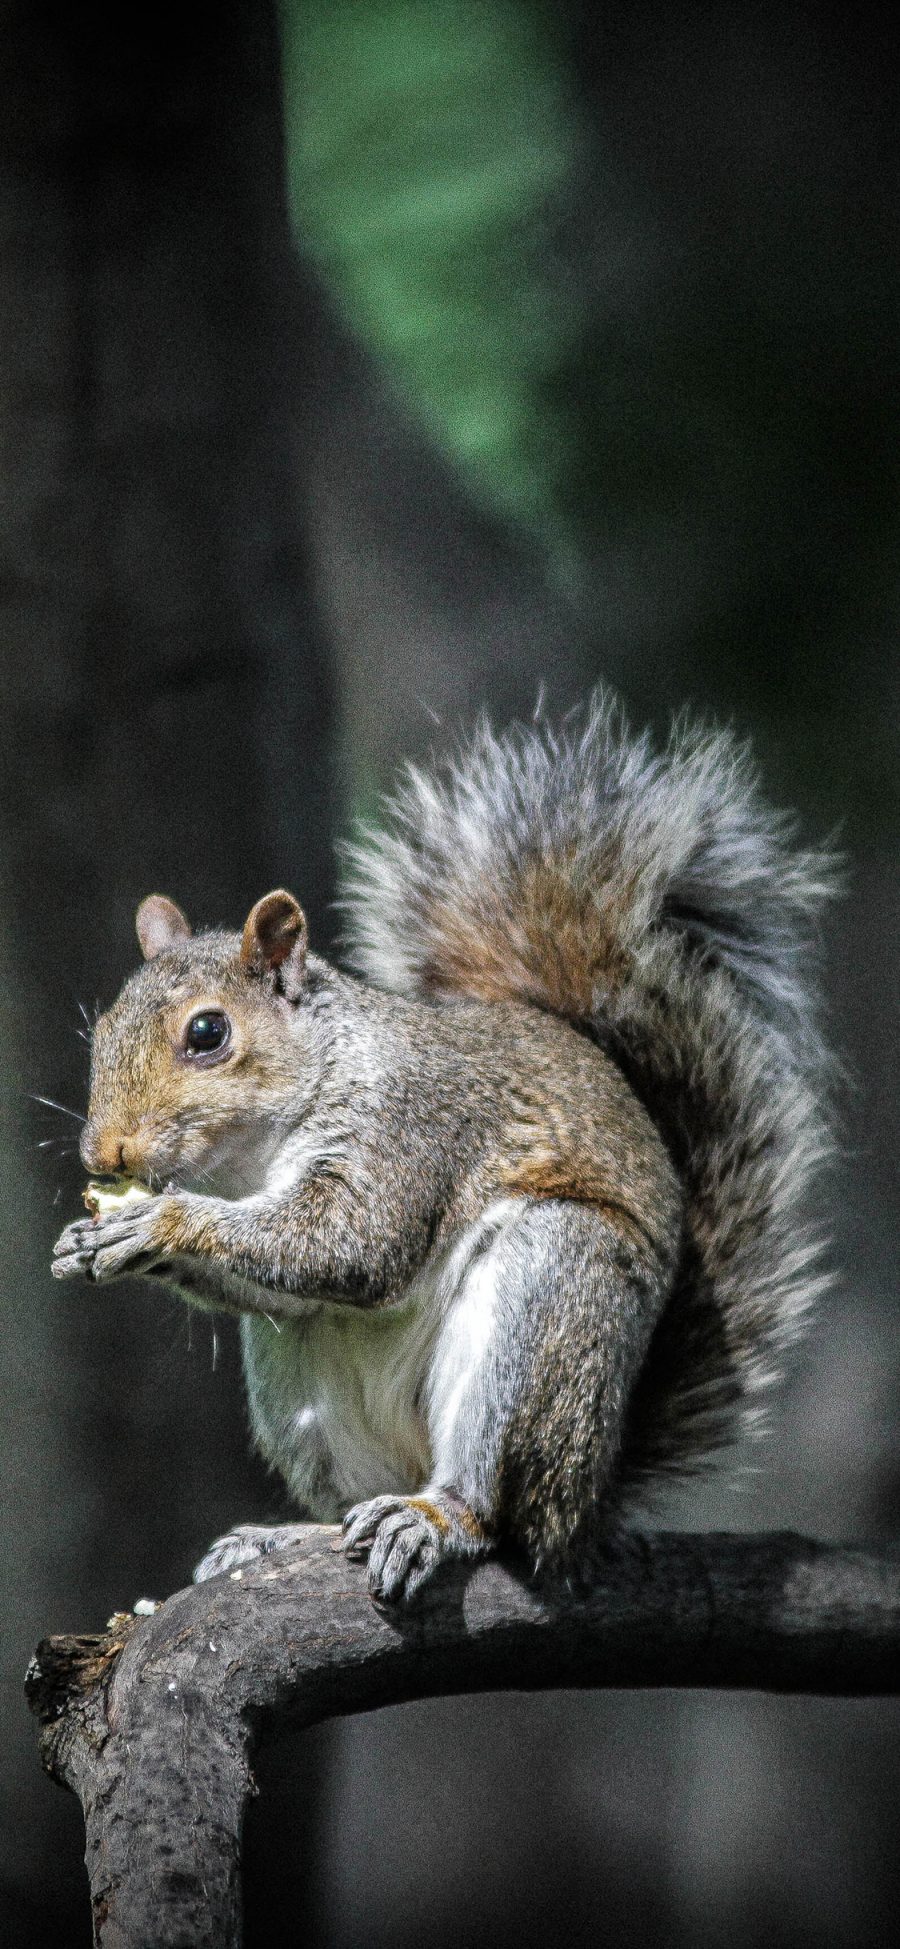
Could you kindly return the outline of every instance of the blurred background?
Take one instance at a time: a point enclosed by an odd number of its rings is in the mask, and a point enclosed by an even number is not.
[[[806,837],[840,834],[850,882],[825,944],[832,1033],[843,1060],[840,1161],[824,1193],[839,1278],[789,1387],[765,1458],[664,1512],[672,1523],[781,1526],[880,1543],[898,1535],[897,1099],[898,557],[898,31],[892,10],[585,4],[572,0],[359,0],[108,8],[6,0],[0,13],[0,617],[0,1144],[3,1747],[0,1928],[16,1949],[89,1943],[80,1809],[42,1776],[20,1685],[41,1634],[100,1627],[113,1609],[181,1586],[210,1539],[233,1522],[280,1515],[280,1491],[249,1455],[235,1335],[156,1290],[53,1286],[52,1239],[80,1206],[76,1138],[88,1067],[79,1008],[108,1003],[135,958],[133,911],[141,895],[163,889],[200,922],[238,925],[260,892],[284,882],[305,902],[318,948],[334,944],[335,838],[372,809],[398,758],[440,747],[485,704],[501,721],[546,699],[561,710],[601,678],[659,730],[683,702],[752,734],[773,795],[799,807]],[[263,1756],[248,1840],[248,1943],[304,1946],[526,1944],[876,1945],[889,1937],[900,1896],[896,1704],[651,1693],[489,1697],[409,1707],[278,1740]]]

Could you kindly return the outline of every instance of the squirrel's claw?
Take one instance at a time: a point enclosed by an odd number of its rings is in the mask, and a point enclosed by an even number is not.
[[[161,1255],[153,1233],[153,1208],[159,1200],[148,1199],[132,1210],[114,1213],[104,1218],[86,1218],[75,1221],[64,1230],[54,1248],[51,1270],[54,1277],[62,1279],[79,1275],[98,1283],[129,1273],[145,1272],[157,1263]]]
[[[372,1596],[382,1602],[410,1601],[422,1585],[429,1579],[440,1560],[440,1540],[430,1523],[407,1509],[384,1519],[380,1524],[369,1555],[368,1582]]]
[[[436,1533],[432,1524],[407,1499],[382,1495],[352,1509],[344,1520],[344,1549],[350,1561],[362,1561],[368,1556],[368,1583],[371,1596],[381,1602],[408,1601],[432,1573],[439,1559]]]
[[[410,1498],[384,1495],[355,1506],[345,1516],[343,1546],[350,1560],[359,1561],[368,1556],[368,1585],[374,1599],[386,1603],[411,1600],[442,1561],[479,1556],[489,1547],[489,1539],[477,1520],[457,1497],[437,1491]]]
[[[382,1495],[370,1499],[351,1508],[344,1517],[342,1523],[343,1548],[349,1559],[355,1561],[364,1560],[368,1554],[380,1523],[384,1517],[401,1509],[406,1505],[403,1498],[391,1495]]]
[[[86,1235],[93,1221],[81,1219],[70,1224],[63,1232],[54,1247],[51,1270],[54,1277],[63,1278],[86,1274],[92,1255],[92,1251]]]
[[[305,1537],[308,1532],[308,1524],[273,1526],[242,1524],[215,1540],[192,1573],[194,1583],[200,1583],[252,1563]]]

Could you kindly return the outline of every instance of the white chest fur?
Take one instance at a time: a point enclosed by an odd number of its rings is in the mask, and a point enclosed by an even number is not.
[[[476,1223],[424,1267],[399,1305],[375,1311],[330,1303],[313,1304],[303,1319],[278,1322],[246,1314],[241,1323],[251,1425],[260,1450],[282,1474],[299,1506],[320,1520],[336,1520],[353,1502],[382,1493],[411,1493],[429,1480],[436,1455],[445,1450],[465,1414],[467,1396],[486,1356],[494,1304],[493,1245],[522,1203],[508,1199],[492,1206]]]

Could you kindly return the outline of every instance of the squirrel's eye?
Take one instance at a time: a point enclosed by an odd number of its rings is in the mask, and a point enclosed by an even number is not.
[[[205,1055],[223,1050],[230,1038],[231,1026],[228,1017],[221,1011],[209,1010],[198,1013],[189,1021],[184,1036],[184,1052],[189,1055]]]

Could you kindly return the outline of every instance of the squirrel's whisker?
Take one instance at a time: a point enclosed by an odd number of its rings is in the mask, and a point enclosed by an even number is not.
[[[70,1117],[80,1123],[84,1123],[86,1119],[84,1115],[72,1109],[42,1095],[28,1094],[31,1101]]]

